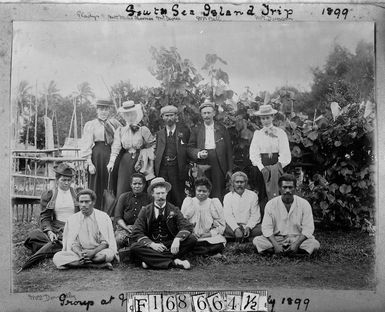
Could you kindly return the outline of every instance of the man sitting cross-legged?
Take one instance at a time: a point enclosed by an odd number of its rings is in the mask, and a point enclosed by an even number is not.
[[[260,209],[258,202],[258,195],[253,191],[246,189],[248,178],[244,172],[238,171],[231,176],[231,191],[225,195],[223,204],[226,223],[226,228],[224,234],[225,237],[229,239],[234,239],[238,242],[248,241],[256,236],[261,234],[261,227],[260,222],[261,218]]]
[[[266,204],[264,217],[262,223],[262,231],[263,235],[254,238],[253,243],[256,247],[259,253],[267,252],[279,254],[284,253],[295,254],[299,253],[306,254],[310,254],[321,247],[319,243],[313,236],[314,226],[312,211],[311,207],[308,201],[294,194],[296,186],[296,179],[293,175],[284,174],[279,178],[278,182],[280,189],[282,195],[272,199]]]
[[[69,217],[66,222],[63,234],[63,250],[54,255],[53,261],[58,269],[66,269],[72,266],[79,266],[102,267],[112,270],[112,261],[117,255],[117,248],[111,220],[106,213],[93,208],[96,200],[96,195],[92,190],[86,189],[81,191],[77,194],[77,198],[79,205],[81,211]]]
[[[131,252],[135,260],[141,264],[143,268],[166,269],[173,267],[189,269],[191,264],[186,260],[180,260],[186,253],[193,249],[197,241],[196,237],[192,235],[193,227],[183,216],[178,207],[175,206],[166,201],[167,194],[171,189],[171,184],[165,181],[164,178],[159,177],[152,180],[147,192],[152,194],[154,202],[142,208],[134,225],[132,233],[132,237],[136,242],[131,247]]]

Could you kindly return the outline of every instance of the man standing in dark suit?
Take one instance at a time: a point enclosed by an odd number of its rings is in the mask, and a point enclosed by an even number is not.
[[[231,177],[231,172],[233,167],[232,148],[230,137],[226,128],[218,123],[214,122],[215,110],[215,104],[208,100],[205,100],[203,104],[200,105],[199,109],[204,123],[196,127],[192,130],[188,146],[188,154],[192,159],[196,160],[198,164],[210,166],[208,177],[211,181],[213,186],[210,196],[212,198],[219,198],[222,202],[225,191],[225,183],[226,177]]]
[[[177,107],[170,105],[161,108],[161,116],[165,123],[165,127],[160,130],[156,133],[155,169],[155,175],[162,177],[172,184],[172,188],[168,195],[168,201],[177,206],[180,207],[185,197],[184,187],[187,176],[187,145],[190,135],[189,129],[177,123]]]
[[[167,269],[174,267],[185,269],[190,269],[191,266],[188,260],[181,260],[181,258],[195,246],[197,239],[192,233],[193,227],[183,216],[178,208],[166,201],[167,194],[171,189],[171,184],[167,182],[161,177],[157,177],[152,180],[148,188],[148,192],[153,196],[154,202],[142,208],[134,225],[132,233],[132,237],[136,242],[131,247],[131,252],[135,260],[141,264],[143,268],[162,269]]]

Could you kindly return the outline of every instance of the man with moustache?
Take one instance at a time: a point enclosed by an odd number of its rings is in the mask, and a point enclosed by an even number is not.
[[[222,201],[225,191],[225,187],[226,177],[230,178],[233,166],[232,151],[232,147],[229,133],[225,127],[214,121],[215,111],[215,104],[209,100],[205,100],[200,106],[199,109],[204,123],[196,127],[192,130],[188,146],[188,153],[191,159],[195,160],[197,164],[210,166],[208,177],[212,184],[212,190],[210,194],[210,198],[218,198]]]
[[[117,248],[111,220],[109,216],[104,212],[94,208],[96,200],[96,195],[94,191],[88,189],[84,189],[77,194],[77,198],[80,208],[80,212],[70,216],[67,220],[64,228],[63,237],[63,249],[54,255],[53,261],[58,269],[67,269],[70,267],[87,267],[106,268],[112,270],[113,268],[111,263],[115,256],[118,260],[117,252]]]
[[[248,178],[244,172],[238,171],[231,176],[231,191],[225,195],[223,204],[226,223],[226,226],[224,236],[229,239],[234,239],[238,242],[248,241],[258,235],[261,235],[261,219],[260,208],[258,202],[258,195],[253,191],[246,189]]]
[[[145,269],[149,268],[156,269],[168,269],[172,267],[186,269],[191,269],[190,261],[181,259],[185,254],[193,249],[196,243],[197,239],[192,233],[193,227],[183,216],[179,208],[166,201],[167,195],[172,186],[161,177],[158,177],[152,180],[148,188],[148,193],[152,194],[154,202],[142,208],[132,230],[132,237],[136,242],[131,247],[131,254],[136,261]]]
[[[311,207],[308,201],[294,194],[296,186],[296,179],[293,175],[285,174],[280,177],[278,182],[280,189],[282,195],[272,199],[266,204],[264,217],[262,223],[262,231],[263,235],[255,238],[253,242],[259,253],[292,254],[306,254],[310,255],[315,250],[320,249],[320,243],[313,237],[314,225],[312,211]]]
[[[187,145],[190,136],[190,132],[188,128],[178,123],[177,122],[177,107],[170,105],[168,105],[161,108],[160,113],[165,125],[166,126],[156,133],[155,169],[155,175],[161,177],[162,177],[172,185],[172,189],[168,194],[168,201],[180,208],[185,196],[184,188],[187,177]]]

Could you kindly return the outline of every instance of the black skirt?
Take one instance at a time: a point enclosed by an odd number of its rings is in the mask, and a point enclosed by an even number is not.
[[[92,154],[91,159],[96,169],[96,173],[92,175],[88,173],[88,187],[95,192],[97,197],[95,205],[95,208],[102,209],[101,205],[103,193],[104,190],[107,189],[108,183],[108,176],[107,165],[109,161],[111,149],[111,146],[102,142],[95,142],[95,145],[92,150]],[[115,193],[114,186],[116,179],[116,170],[117,166],[115,165],[113,171],[111,175],[110,187]]]

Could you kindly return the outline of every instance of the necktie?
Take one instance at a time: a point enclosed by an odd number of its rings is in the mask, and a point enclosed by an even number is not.
[[[157,220],[162,220],[164,215],[164,208],[161,208],[157,206],[155,206],[159,213],[158,216]]]
[[[109,122],[107,121],[102,121],[104,128],[104,140],[106,144],[111,145],[113,143],[114,133],[113,129]]]
[[[168,137],[171,138],[172,136],[172,131],[169,131]]]

